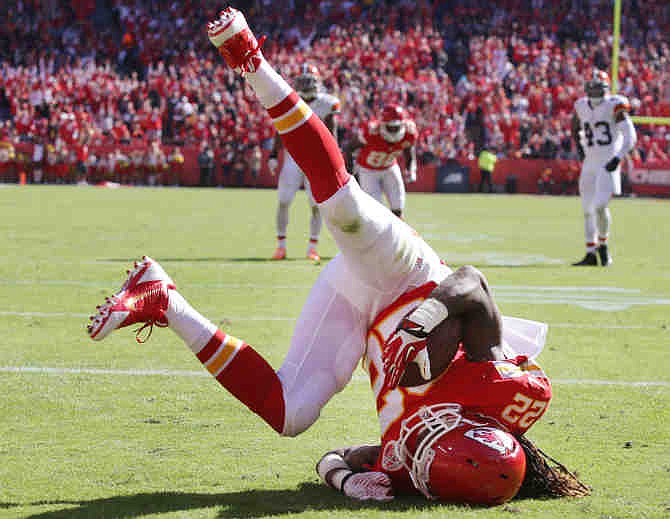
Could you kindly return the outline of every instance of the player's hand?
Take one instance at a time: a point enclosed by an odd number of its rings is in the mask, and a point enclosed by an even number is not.
[[[428,381],[431,377],[430,361],[427,349],[427,335],[422,326],[405,317],[396,330],[387,340],[383,347],[382,356],[385,378],[385,388],[390,389],[397,387],[409,363],[413,362],[417,363],[422,377]]]
[[[408,169],[405,175],[405,179],[406,183],[412,183],[416,182],[417,178],[417,176],[416,169]]]
[[[579,160],[583,162],[585,159],[585,153],[582,147],[583,146],[578,146],[577,149],[578,156]]]
[[[389,476],[382,472],[362,472],[351,475],[345,482],[342,490],[345,495],[351,498],[359,500],[390,501],[394,499],[394,495]]]
[[[614,156],[613,158],[608,161],[605,165],[605,169],[609,172],[611,172],[615,171],[621,161],[620,157]]]
[[[275,176],[277,171],[278,164],[278,160],[275,158],[269,158],[268,161],[268,167],[272,176]]]

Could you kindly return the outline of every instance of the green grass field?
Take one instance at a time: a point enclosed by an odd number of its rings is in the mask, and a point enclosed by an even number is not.
[[[453,267],[471,262],[486,273],[504,314],[549,322],[549,341],[539,360],[554,382],[553,406],[528,435],[542,448],[578,473],[593,489],[593,496],[577,500],[522,500],[492,510],[439,505],[418,499],[400,499],[386,505],[355,503],[320,484],[313,467],[323,452],[335,447],[378,440],[378,426],[365,374],[359,369],[350,385],[327,405],[316,425],[295,439],[281,438],[218,385],[170,330],[157,329],[145,345],[136,344],[131,328],[119,331],[100,344],[91,342],[83,329],[96,304],[120,286],[131,263],[145,253],[161,261],[186,297],[214,322],[253,345],[278,368],[287,349],[293,323],[320,268],[303,259],[309,215],[302,192],[291,210],[288,262],[267,261],[274,247],[274,190],[124,189],[0,186],[0,518],[82,518],[383,517],[666,518],[670,516],[670,382],[668,352],[670,337],[670,202],[638,199],[614,200],[612,247],[615,263],[610,269],[576,269],[568,265],[583,254],[581,209],[577,197],[550,197],[413,194],[408,197],[407,219]],[[320,250],[327,261],[337,250],[325,231]]]

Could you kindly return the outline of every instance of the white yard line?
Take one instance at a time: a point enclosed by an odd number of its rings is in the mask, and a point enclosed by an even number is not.
[[[500,303],[558,305],[573,305],[588,310],[605,312],[622,311],[637,306],[670,306],[670,297],[643,294],[640,289],[630,288],[591,286],[558,286],[492,285],[496,298]],[[310,285],[294,285],[263,283],[213,283],[196,283],[183,285],[187,288],[198,288],[236,290],[289,290],[293,292],[297,290],[308,292]],[[26,280],[0,279],[0,285],[17,286],[63,286],[100,287],[99,283],[75,280]]]
[[[538,292],[574,293],[581,294],[591,293],[640,294],[640,289],[602,286],[575,286],[511,285],[491,285],[492,289],[500,292],[520,294]],[[62,286],[75,286],[103,288],[100,282],[75,280],[51,279],[6,279],[0,279],[0,285],[20,285],[37,286],[41,285]],[[294,289],[299,288],[311,288],[312,285],[288,285],[268,283],[259,284],[249,283],[211,283],[193,283],[179,284],[180,286],[191,287],[236,288]]]
[[[655,325],[628,325],[608,324],[604,323],[600,324],[564,323],[560,322],[556,323],[548,323],[550,328],[589,329],[610,329],[633,330],[659,330],[670,331],[670,327],[664,329],[661,324]],[[0,317],[44,318],[62,318],[85,319],[92,315],[89,313],[61,312],[36,312],[6,311],[0,310]],[[245,321],[251,321],[270,322],[274,321],[283,322],[292,322],[296,321],[297,317],[266,316],[256,316],[249,315],[245,316],[233,316],[213,317],[214,321],[228,320],[236,322]],[[215,312],[204,312],[208,315],[217,313]]]
[[[39,366],[0,366],[0,373],[14,373],[37,374],[62,375],[104,375],[137,377],[154,376],[181,377],[209,377],[210,375],[206,370],[194,371],[159,369],[160,370],[128,369],[83,368],[37,367]]]
[[[622,325],[600,324],[590,324],[568,323],[548,323],[550,328],[559,328],[582,329],[611,329],[634,330],[660,330],[658,329],[666,330],[660,325]]]
[[[91,375],[143,377],[157,376],[165,377],[207,378],[211,375],[204,370],[196,371],[161,369],[154,370],[146,369],[116,369],[94,368],[74,368],[27,366],[0,366],[0,373],[55,375]],[[627,381],[583,379],[553,379],[551,383],[562,385],[587,385],[633,387],[670,387],[670,381]],[[357,374],[351,379],[357,382],[368,382],[367,375]]]

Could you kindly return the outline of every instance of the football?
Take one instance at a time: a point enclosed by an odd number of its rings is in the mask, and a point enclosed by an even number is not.
[[[448,317],[428,334],[427,341],[427,346],[429,353],[431,365],[431,380],[440,376],[449,365],[454,357],[462,340],[462,322],[461,318],[453,317]],[[400,381],[400,385],[406,387],[412,387],[424,384],[426,381],[421,377],[418,366],[414,363],[410,363]]]

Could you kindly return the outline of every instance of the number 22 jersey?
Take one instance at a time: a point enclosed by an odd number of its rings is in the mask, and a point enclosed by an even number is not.
[[[524,434],[546,411],[552,396],[551,383],[539,365],[524,354],[498,361],[472,362],[467,359],[463,349],[459,349],[451,364],[441,375],[425,384],[414,387],[398,387],[390,390],[384,387],[384,374],[382,364],[382,351],[385,339],[395,328],[400,320],[420,303],[433,289],[435,284],[427,284],[403,295],[379,315],[369,330],[366,355],[364,363],[375,396],[383,443],[397,439],[402,421],[422,407],[440,403],[456,403],[461,405],[464,411],[484,417],[516,435]]]

